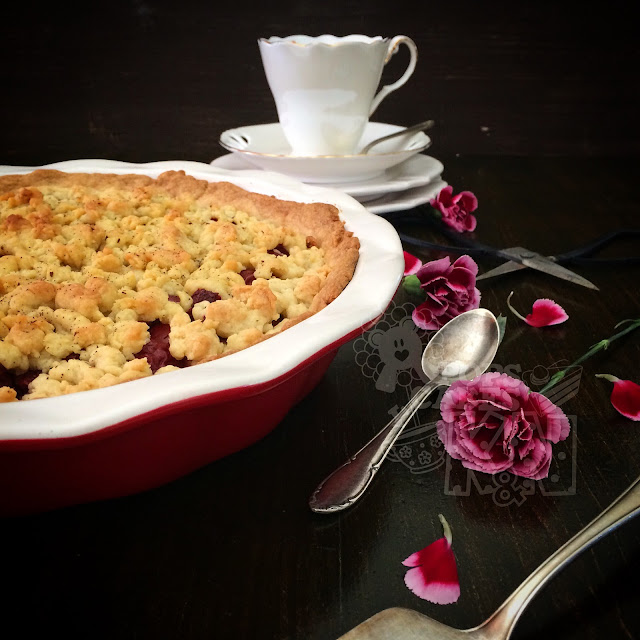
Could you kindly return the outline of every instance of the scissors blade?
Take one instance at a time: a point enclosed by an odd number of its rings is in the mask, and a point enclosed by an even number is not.
[[[507,257],[523,265],[543,272],[548,274],[594,290],[599,290],[597,286],[590,281],[568,269],[559,265],[551,259],[541,255],[522,247],[514,247],[501,250],[501,253]]]
[[[476,280],[480,280],[485,279],[502,275],[527,268],[526,265],[512,261],[507,261],[501,265],[482,274],[477,276]]]

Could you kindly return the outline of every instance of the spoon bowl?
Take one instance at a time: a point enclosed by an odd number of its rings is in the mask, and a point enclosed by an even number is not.
[[[418,391],[398,414],[367,444],[319,485],[309,500],[310,509],[318,513],[330,513],[343,510],[354,504],[365,492],[404,427],[428,396],[438,387],[451,385],[455,381],[465,379],[469,381],[486,370],[493,360],[499,344],[499,328],[495,316],[487,309],[474,309],[461,314],[444,325],[435,335],[425,349],[422,358],[422,368],[429,381]]]
[[[458,380],[470,380],[484,372],[489,367],[495,356],[499,339],[499,328],[494,315],[486,309],[475,309],[462,314],[452,319],[434,336],[425,349],[422,358],[422,368],[428,380],[432,381],[439,379],[442,385],[449,385]]]

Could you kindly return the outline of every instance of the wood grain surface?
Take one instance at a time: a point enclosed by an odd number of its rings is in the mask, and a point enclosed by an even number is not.
[[[447,155],[474,153],[493,155],[637,155],[640,150],[638,72],[639,60],[634,13],[629,3],[614,0],[596,11],[574,2],[548,3],[458,0],[436,3],[418,3],[413,0],[274,1],[249,8],[243,4],[186,0],[116,0],[83,5],[38,3],[29,0],[8,6],[1,46],[5,97],[1,104],[0,149],[7,164],[43,163],[79,157],[99,157],[135,161],[182,159],[208,161],[221,154],[218,134],[229,128],[278,120],[258,53],[257,38],[297,33],[322,34],[410,35],[418,44],[420,60],[408,84],[383,102],[373,118],[379,121],[407,125],[434,118],[434,153]],[[406,65],[407,52],[403,48],[388,65],[383,77],[387,82],[398,77]]]
[[[576,395],[561,405],[574,424],[570,438],[555,450],[552,478],[535,488],[467,471],[443,455],[428,426],[439,416],[436,407],[423,408],[360,504],[338,516],[313,515],[306,503],[317,483],[369,439],[407,398],[408,380],[398,377],[391,392],[375,387],[382,363],[371,333],[341,348],[323,381],[267,438],[250,448],[159,489],[139,495],[0,522],[4,595],[0,607],[7,638],[51,637],[138,640],[155,639],[332,640],[386,607],[403,606],[463,629],[483,621],[535,567],[604,508],[640,474],[640,426],[618,415],[609,403],[610,384],[593,376],[606,372],[640,382],[640,333],[629,335],[584,364]],[[418,5],[412,2],[284,2],[253,7],[246,4],[120,0],[72,7],[15,2],[7,11],[1,43],[4,97],[0,103],[0,164],[29,165],[79,158],[106,158],[137,162],[184,159],[207,162],[223,153],[216,140],[224,129],[277,119],[255,43],[259,36],[327,33],[406,34],[415,39],[421,55],[414,78],[380,107],[378,121],[404,125],[434,117],[432,154],[445,164],[444,178],[458,190],[472,190],[479,199],[477,239],[497,247],[524,245],[547,255],[571,249],[615,228],[640,226],[637,187],[640,182],[636,27],[625,4],[613,1],[598,9],[572,3],[449,2]],[[529,270],[479,283],[483,306],[508,317],[507,331],[495,364],[527,378],[534,389],[555,365],[575,359],[626,318],[640,318],[640,266],[575,268],[601,288],[595,292]],[[640,521],[632,521],[581,556],[536,597],[516,628],[514,639],[610,640],[640,638]],[[456,605],[438,606],[420,600],[404,587],[402,560],[442,535],[438,512],[451,523],[462,593]],[[528,327],[509,312],[505,300],[512,289],[514,306],[527,313],[536,298],[551,297],[567,309],[569,322],[546,330]],[[385,332],[407,317],[415,301],[401,290],[376,331]],[[609,255],[640,255],[637,241],[610,248]],[[401,230],[442,241],[432,231],[399,222]],[[400,58],[385,72],[392,76],[404,65]],[[437,257],[406,246],[424,260]],[[481,272],[498,264],[483,258]]]

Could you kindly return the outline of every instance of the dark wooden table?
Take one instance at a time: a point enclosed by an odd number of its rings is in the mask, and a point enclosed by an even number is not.
[[[593,376],[604,371],[640,382],[640,333],[629,335],[584,364],[576,395],[561,406],[574,422],[570,438],[555,450],[553,477],[530,492],[517,479],[505,495],[500,478],[470,473],[443,455],[431,432],[414,429],[437,420],[437,409],[424,408],[360,504],[339,516],[311,514],[306,501],[319,480],[368,440],[407,399],[407,381],[400,380],[392,393],[375,388],[379,356],[369,333],[342,348],[322,382],[265,440],[166,486],[143,494],[0,522],[3,593],[0,610],[7,638],[52,637],[137,640],[214,638],[331,640],[387,606],[406,606],[463,629],[479,623],[544,559],[602,510],[640,473],[640,426],[618,415],[609,404],[610,384]],[[91,6],[68,15],[58,7],[13,6],[6,17],[2,42],[4,87],[0,145],[1,163],[34,165],[86,156],[140,162],[165,159],[209,161],[222,153],[216,140],[223,129],[276,119],[255,43],[256,37],[297,33],[405,33],[415,38],[422,55],[412,84],[380,107],[379,121],[407,124],[432,116],[438,121],[431,153],[445,164],[444,178],[457,190],[472,190],[479,199],[477,239],[495,246],[525,245],[548,255],[570,249],[616,227],[639,227],[638,52],[631,19],[621,3],[608,3],[605,15],[575,13],[569,8],[455,1],[410,15],[414,3],[371,1],[363,8],[354,3],[284,3],[282,8],[219,7],[136,0]],[[534,391],[551,368],[579,356],[623,319],[640,317],[640,267],[577,267],[601,289],[598,293],[531,271],[479,283],[483,306],[508,317],[507,331],[495,364],[528,379]],[[640,637],[640,521],[631,521],[577,559],[535,598],[517,626],[513,638],[587,639]],[[452,526],[462,592],[457,604],[441,607],[420,600],[404,587],[402,560],[442,535],[437,513],[444,514]],[[566,309],[571,319],[556,328],[532,329],[512,316],[505,303],[513,289],[515,306],[527,312],[535,298],[552,297]],[[387,331],[409,313],[413,300],[400,290],[377,331]],[[638,243],[619,246],[611,253],[638,256]],[[497,263],[479,259],[481,271]],[[464,495],[453,495],[452,486],[462,485]],[[436,256],[414,250],[424,261]]]

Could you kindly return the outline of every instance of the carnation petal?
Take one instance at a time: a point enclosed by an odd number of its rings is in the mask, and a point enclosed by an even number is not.
[[[469,214],[466,219],[466,231],[468,232],[472,232],[476,229],[477,225],[477,221],[476,217],[471,214]]]
[[[510,301],[513,294],[512,290],[507,299],[507,305],[512,312],[519,318],[528,324],[537,328],[559,324],[566,321],[569,316],[562,307],[550,299],[539,299],[534,302],[531,313],[524,317],[511,305]]]
[[[441,190],[434,199],[430,201],[431,206],[439,209],[438,205],[444,205],[446,208],[452,204],[452,198],[453,188],[450,184]]]
[[[475,309],[479,308],[481,297],[480,291],[476,288],[474,288],[471,296],[468,302],[466,311],[467,310]]]
[[[461,452],[458,442],[459,441],[457,432],[453,423],[449,423],[441,420],[437,424],[437,432],[439,437],[443,444],[445,449],[450,457],[459,460],[463,460],[464,458]]]
[[[551,443],[541,440],[535,440],[535,445],[524,459],[514,462],[511,471],[517,475],[535,480],[545,479],[548,475],[552,454]]]
[[[565,322],[569,316],[562,307],[550,299],[538,299],[533,303],[532,312],[525,317],[525,321],[530,325],[538,328],[541,327],[556,325]]]
[[[453,265],[454,268],[462,268],[470,272],[476,277],[478,273],[478,266],[471,256],[465,254],[457,258]]]
[[[430,311],[432,315],[437,317],[443,315],[447,310],[449,306],[447,298],[440,298],[429,292],[428,292],[424,303]],[[441,327],[444,323],[440,323]]]
[[[476,378],[478,388],[480,396],[485,399],[490,399],[510,410],[516,410],[523,405],[529,394],[529,390],[523,382],[503,373],[494,372],[490,372]]]
[[[433,315],[425,303],[423,303],[415,308],[412,313],[413,322],[420,328],[426,330],[434,330],[440,328],[440,324],[435,320]]]
[[[427,600],[436,604],[450,604],[459,600],[460,590],[456,561],[450,542],[446,537],[442,537],[409,557],[402,563],[406,566],[412,567],[405,575],[404,581],[407,587],[420,598]],[[449,530],[445,520],[441,517],[445,530]]]
[[[415,256],[405,251],[404,252],[404,259],[405,263],[404,276],[416,274],[422,265],[422,262]]]
[[[468,191],[463,191],[458,194],[458,202],[466,211],[470,213],[476,210],[478,205],[477,197],[472,192]]]
[[[614,384],[611,396],[612,404],[616,410],[624,416],[635,421],[640,421],[640,385],[628,380],[620,380]]]
[[[409,569],[405,575],[404,580],[406,585],[414,594],[423,599],[433,603],[442,605],[456,603],[460,596],[460,587],[459,583],[446,583],[427,580],[420,567]]]
[[[448,278],[448,283],[451,288],[456,291],[465,291],[475,287],[476,275],[473,271],[462,266],[459,266],[454,263],[452,267],[451,272]]]
[[[563,411],[545,396],[535,392],[531,392],[528,398],[528,405],[536,414],[542,418],[536,425],[539,432],[539,436],[554,443],[564,440],[569,435],[570,429],[570,423]]]
[[[442,222],[456,231],[462,233],[466,231],[467,224],[466,220],[468,216],[461,217],[450,210],[442,211]]]
[[[597,374],[597,377],[601,377],[613,382],[613,388],[610,399],[613,406],[620,414],[634,421],[640,421],[640,386],[634,382],[629,380],[622,380],[606,374]]]
[[[468,469],[485,473],[492,474],[500,473],[504,471],[510,471],[512,464],[512,457],[505,457],[500,460],[495,459],[480,461],[470,459],[460,455],[460,459],[462,466]]]
[[[442,277],[447,274],[451,266],[451,261],[449,257],[445,256],[443,258],[425,263],[415,274],[423,284],[430,282],[436,277]]]
[[[509,467],[514,453],[504,449],[503,444],[504,441],[502,428],[498,429],[486,429],[482,427],[469,433],[469,437],[460,436],[458,443],[458,451],[462,458],[480,466],[483,471],[490,473],[494,473],[498,470],[502,470]]]
[[[453,383],[444,393],[440,403],[440,406],[443,419],[453,421],[457,415],[465,410],[465,403],[467,402],[469,394],[467,390],[468,382],[460,380]]]

